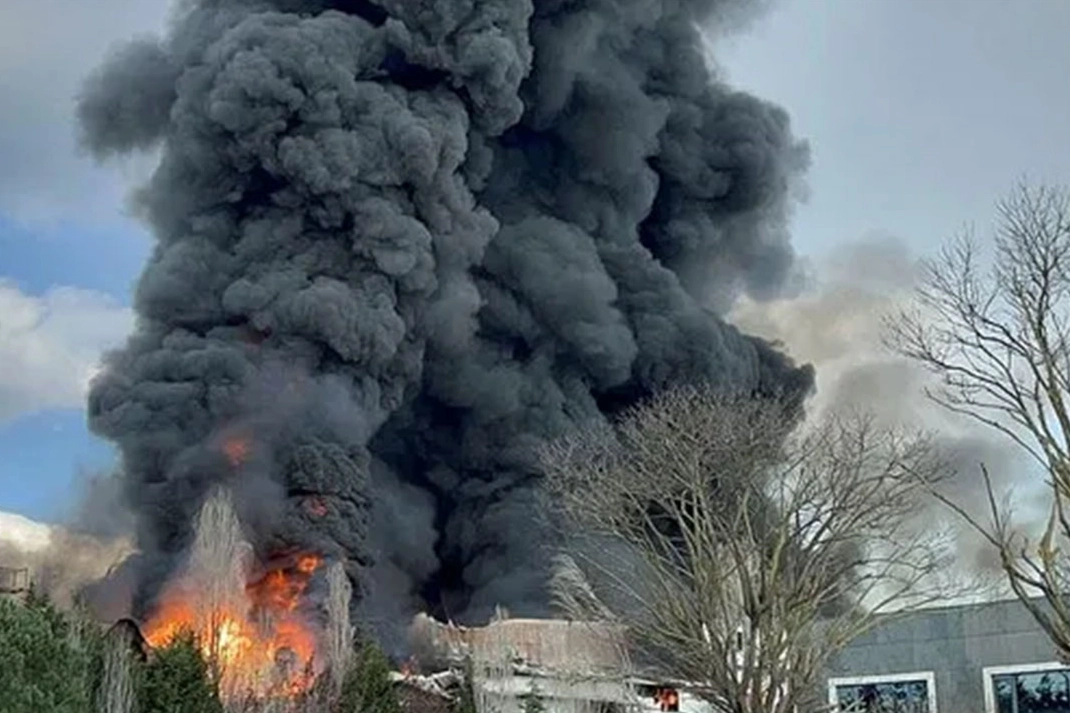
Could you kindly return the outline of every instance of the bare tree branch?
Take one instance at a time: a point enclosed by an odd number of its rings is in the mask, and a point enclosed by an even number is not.
[[[930,484],[942,476],[943,465],[924,438],[879,428],[868,418],[837,418],[800,433],[776,403],[718,394],[702,387],[671,390],[625,415],[617,426],[578,432],[545,448],[542,461],[550,490],[572,528],[568,554],[555,581],[559,604],[576,619],[611,619],[626,625],[639,662],[702,683],[716,709],[736,713],[785,713],[823,708],[821,677],[830,657],[885,616],[921,607],[947,593],[935,576],[943,567],[939,537],[909,524]]]
[[[949,244],[926,268],[915,306],[887,321],[887,342],[896,351],[929,369],[940,385],[927,393],[935,402],[1003,434],[1030,455],[1048,474],[1050,513],[1045,531],[1033,539],[1012,527],[1010,512],[998,504],[987,469],[981,473],[988,500],[990,522],[985,522],[945,496],[937,496],[996,549],[1011,588],[1051,638],[1062,656],[1070,661],[1070,611],[1066,597],[1070,572],[1063,548],[1070,534],[1066,505],[1070,492],[1070,404],[1067,399],[1070,382],[1070,195],[1065,188],[1021,184],[997,205],[995,250],[991,266],[982,268],[975,240],[968,233]]]

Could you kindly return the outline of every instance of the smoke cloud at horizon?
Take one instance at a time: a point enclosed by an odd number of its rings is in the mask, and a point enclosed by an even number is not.
[[[37,592],[48,597],[51,602],[62,608],[72,608],[79,602],[87,586],[91,586],[119,565],[132,551],[131,542],[123,538],[97,538],[59,527],[51,527],[33,523],[44,535],[43,541],[35,542],[22,541],[10,533],[0,531],[0,566],[12,569],[26,569]],[[122,615],[122,606],[114,608],[114,613]]]
[[[85,144],[100,158],[146,150],[160,151],[160,166],[136,200],[158,243],[136,289],[137,329],[124,348],[111,355],[89,398],[90,427],[121,447],[124,496],[138,520],[140,607],[146,606],[189,542],[191,520],[211,486],[227,483],[262,555],[295,545],[343,559],[371,617],[396,622],[424,607],[462,619],[482,619],[499,603],[519,616],[546,611],[547,536],[537,524],[533,447],[584,420],[602,418],[671,383],[709,381],[726,389],[797,398],[809,391],[813,374],[761,340],[745,336],[705,306],[712,293],[720,310],[744,293],[763,300],[776,295],[795,268],[787,227],[792,197],[809,161],[807,146],[793,137],[783,109],[719,83],[707,70],[699,25],[715,33],[745,24],[755,3],[729,0],[185,0],[165,38],[136,40],[110,56],[87,83],[78,108]]]
[[[922,257],[914,254],[903,240],[878,233],[841,246],[808,264],[808,284],[801,294],[762,303],[744,298],[737,303],[728,318],[743,330],[782,345],[791,355],[815,368],[815,392],[807,404],[808,418],[819,419],[829,413],[851,411],[867,413],[884,426],[926,430],[948,466],[948,479],[940,485],[944,494],[986,523],[989,518],[981,465],[989,470],[997,496],[1011,496],[1016,516],[1015,526],[1033,532],[1047,514],[1042,495],[1036,488],[1041,478],[1026,454],[1006,437],[965,417],[950,413],[926,397],[924,387],[933,385],[933,377],[917,364],[891,352],[882,342],[883,319],[910,305],[921,274]],[[965,570],[987,577],[1000,567],[992,547],[945,507],[934,503],[933,510],[920,516],[921,527],[932,530],[945,523],[953,538],[958,560]]]

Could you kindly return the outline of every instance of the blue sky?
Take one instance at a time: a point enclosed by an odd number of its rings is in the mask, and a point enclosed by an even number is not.
[[[45,349],[83,352],[82,364],[124,333],[130,318],[122,309],[128,304],[131,284],[147,254],[149,242],[135,227],[80,226],[73,220],[47,225],[25,224],[9,214],[0,214],[0,282],[6,282],[8,297],[5,301],[2,283],[0,289],[0,338],[8,337],[6,326],[12,313],[34,311],[29,320]],[[70,506],[77,480],[88,470],[107,469],[114,461],[111,447],[88,433],[81,404],[82,392],[42,366],[31,382],[42,379],[62,384],[51,396],[39,388],[29,393],[6,384],[24,379],[34,368],[21,359],[18,368],[0,377],[0,398],[10,404],[0,403],[0,510],[13,511],[36,518],[54,519]],[[66,331],[66,338],[47,326],[59,319],[59,290],[66,286],[77,286],[82,292],[74,296],[84,307],[80,310],[67,306],[67,314],[83,323]],[[23,296],[22,305],[12,305],[12,288]],[[8,354],[0,361],[6,368],[14,359]]]
[[[107,468],[114,459],[108,445],[92,437],[86,429],[82,407],[84,381],[78,373],[92,366],[102,348],[117,343],[129,327],[128,301],[131,283],[146,255],[149,242],[133,230],[122,231],[84,228],[68,223],[41,229],[15,223],[8,215],[0,217],[0,341],[21,340],[35,345],[34,351],[49,350],[54,359],[39,359],[37,354],[18,356],[10,346],[0,346],[0,363],[6,373],[0,376],[0,510],[14,511],[37,518],[53,519],[69,506],[73,482],[82,470]]]
[[[715,55],[727,80],[788,108],[798,133],[812,142],[809,202],[799,208],[793,227],[799,252],[816,260],[823,280],[841,279],[821,267],[829,255],[906,265],[969,220],[985,225],[993,202],[1023,173],[1041,180],[1070,181],[1070,95],[1064,90],[1070,57],[1064,29],[1070,25],[1070,1],[1046,0],[1012,3],[999,0],[782,0],[743,37],[713,41]],[[0,508],[52,521],[70,507],[80,472],[109,467],[111,449],[86,433],[83,410],[84,388],[102,349],[119,343],[131,323],[130,290],[151,245],[142,228],[125,214],[124,194],[148,171],[149,159],[97,168],[76,152],[70,108],[81,77],[114,42],[161,27],[169,6],[164,0],[7,0],[0,4],[0,260]],[[754,325],[806,324],[812,333],[830,330],[843,337],[834,350],[808,335],[780,333],[803,357],[838,367],[875,357],[873,334],[855,299],[853,312],[841,311],[842,302],[828,301],[819,325],[797,319],[796,305],[780,305],[791,317],[750,314]],[[880,236],[892,252],[856,249]]]
[[[72,285],[112,295],[121,302],[128,303],[131,286],[146,258],[150,244],[147,238],[137,226],[106,227],[102,226],[80,226],[74,219],[52,226],[36,226],[18,222],[9,215],[0,215],[0,255],[4,261],[5,277],[14,280],[23,292],[39,295],[56,285]]]

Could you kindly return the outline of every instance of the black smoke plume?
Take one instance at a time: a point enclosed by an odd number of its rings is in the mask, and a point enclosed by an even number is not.
[[[744,336],[717,316],[737,294],[772,296],[793,267],[786,227],[792,186],[808,164],[807,147],[793,138],[785,111],[719,83],[706,66],[700,25],[743,19],[749,3],[738,0],[184,0],[165,38],[136,41],[114,53],[87,83],[78,108],[85,144],[98,156],[159,149],[160,166],[135,200],[158,242],[136,288],[137,330],[93,385],[88,408],[91,428],[121,446],[126,497],[138,518],[140,601],[144,608],[187,544],[192,517],[211,485],[228,483],[262,556],[296,546],[343,558],[371,614],[394,619],[424,606],[456,618],[480,618],[500,603],[516,614],[540,614],[545,604],[546,544],[535,518],[538,491],[532,447],[584,419],[601,418],[673,382],[710,381],[727,389],[797,395],[807,392],[813,376],[764,342]]]

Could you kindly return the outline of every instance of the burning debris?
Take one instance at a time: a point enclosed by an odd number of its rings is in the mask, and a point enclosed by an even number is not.
[[[88,397],[90,427],[122,448],[126,498],[138,519],[138,613],[184,609],[174,578],[191,544],[194,516],[214,486],[229,487],[258,560],[295,548],[344,563],[369,621],[398,626],[425,608],[483,621],[497,602],[524,616],[546,613],[547,533],[540,524],[533,447],[585,421],[601,419],[670,383],[709,381],[730,390],[797,397],[809,390],[812,376],[763,341],[746,337],[718,317],[738,294],[773,295],[793,267],[786,226],[792,187],[809,161],[783,110],[721,84],[707,69],[699,27],[720,21],[739,0],[487,1],[188,0],[163,39],[135,41],[113,55],[87,85],[78,106],[86,145],[100,157],[158,147],[161,163],[137,198],[158,243],[136,289],[137,331],[108,361]],[[231,631],[238,642],[252,636],[239,616]],[[255,595],[238,586],[236,607]]]

